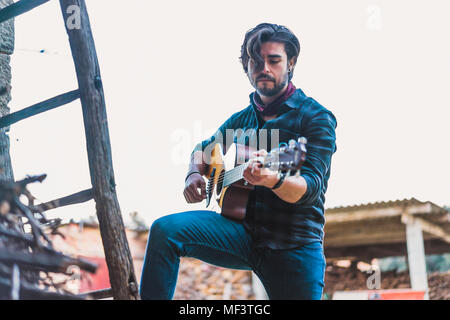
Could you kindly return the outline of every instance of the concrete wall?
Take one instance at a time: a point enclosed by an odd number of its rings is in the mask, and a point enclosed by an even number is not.
[[[9,20],[0,24],[0,117],[10,113],[8,104],[11,99],[11,73],[10,62],[11,56],[14,50],[14,19]],[[14,180],[9,150],[10,148],[9,138],[8,134],[9,128],[0,129],[0,179]],[[5,7],[13,3],[13,0],[0,0],[0,9]]]

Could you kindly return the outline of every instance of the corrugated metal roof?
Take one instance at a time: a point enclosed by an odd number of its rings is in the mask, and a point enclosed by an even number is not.
[[[404,207],[416,205],[431,204],[434,208],[443,213],[449,212],[448,210],[437,205],[429,201],[423,202],[416,199],[412,197],[413,198],[407,199],[386,201],[366,203],[367,204],[360,204],[348,206],[341,206],[330,208],[325,210],[327,214],[341,212],[345,211],[345,212],[364,209],[376,209],[394,207]]]

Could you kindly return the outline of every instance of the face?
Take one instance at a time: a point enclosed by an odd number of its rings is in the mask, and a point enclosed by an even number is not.
[[[261,45],[261,55],[264,60],[264,66],[262,70],[258,71],[254,70],[255,68],[253,59],[249,59],[248,66],[248,72],[247,74],[252,85],[256,90],[259,95],[270,97],[280,94],[286,87],[289,79],[288,74],[288,69],[293,67],[293,61],[288,62],[284,44],[276,42],[266,42]]]

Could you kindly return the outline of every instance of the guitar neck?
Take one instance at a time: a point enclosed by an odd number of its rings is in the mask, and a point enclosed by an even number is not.
[[[243,164],[239,165],[228,171],[224,173],[223,187],[226,187],[242,179],[243,177],[243,173],[246,167],[247,167],[247,162]]]

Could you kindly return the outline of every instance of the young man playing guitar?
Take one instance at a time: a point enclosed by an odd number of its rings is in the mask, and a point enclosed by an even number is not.
[[[175,290],[181,256],[193,257],[214,265],[235,269],[253,270],[262,282],[270,299],[321,299],[324,284],[325,260],[323,249],[324,204],[329,176],[332,155],[336,150],[335,138],[336,119],[332,113],[313,99],[305,95],[301,89],[296,89],[291,81],[300,50],[299,39],[288,29],[279,25],[263,23],[247,32],[241,50],[241,61],[245,72],[255,90],[250,96],[250,105],[225,121],[214,136],[200,143],[192,153],[190,166],[186,177],[184,195],[188,203],[201,202],[212,194],[206,185],[203,175],[218,184],[223,183],[224,177],[214,172],[210,173],[212,167],[206,151],[211,146],[220,145],[225,152],[234,141],[246,144],[249,137],[240,139],[236,133],[230,137],[227,133],[252,130],[258,134],[264,130],[276,132],[279,142],[289,144],[289,148],[279,148],[280,159],[290,150],[299,150],[297,141],[304,136],[307,142],[307,154],[300,174],[292,175],[271,170],[268,165],[262,164],[261,158],[271,159],[258,141],[259,148],[241,170],[243,185],[251,186],[246,201],[245,214],[240,221],[208,210],[177,213],[160,218],[153,223],[150,230],[141,281],[140,291],[142,299],[172,299]],[[236,188],[235,197],[242,193]],[[296,161],[288,161],[284,164],[292,164]]]

